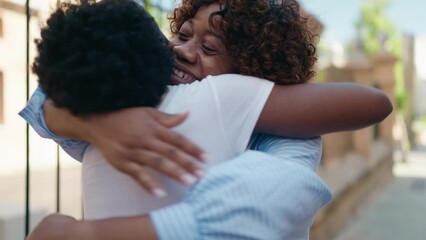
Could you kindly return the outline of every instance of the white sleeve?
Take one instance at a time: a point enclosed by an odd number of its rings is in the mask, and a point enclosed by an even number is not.
[[[210,76],[206,79],[212,87],[216,100],[217,106],[220,116],[222,126],[230,144],[236,144],[232,146],[238,153],[242,153],[247,147],[248,142],[260,115],[275,83],[254,77],[232,74],[224,74],[226,75]]]

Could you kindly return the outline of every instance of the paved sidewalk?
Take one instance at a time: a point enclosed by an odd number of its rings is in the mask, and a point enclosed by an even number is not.
[[[426,148],[421,151],[414,151],[409,154],[406,163],[396,163],[394,169],[395,179],[382,193],[377,196],[366,209],[354,216],[347,226],[334,240],[426,240]]]

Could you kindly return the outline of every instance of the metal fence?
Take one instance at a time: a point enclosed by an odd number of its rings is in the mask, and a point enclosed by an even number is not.
[[[26,159],[25,182],[25,236],[29,235],[30,229],[30,212],[31,208],[30,189],[31,184],[30,179],[31,167],[30,154],[30,128],[28,124],[26,124]],[[167,23],[166,16],[171,9],[173,5],[171,4],[167,7],[166,3],[172,2],[172,0],[134,0],[140,2],[154,17],[159,25],[162,26]],[[30,54],[30,35],[31,5],[30,0],[26,0],[25,4],[26,18],[26,57],[25,55],[26,63],[26,100],[28,101],[30,94],[30,61],[31,63]],[[61,172],[60,163],[61,161],[59,152],[60,150],[58,145],[56,149],[56,211],[59,212],[61,208],[60,207],[60,202],[61,196],[60,192]],[[57,4],[59,4],[61,0],[57,0]],[[88,0],[80,0],[82,3]]]

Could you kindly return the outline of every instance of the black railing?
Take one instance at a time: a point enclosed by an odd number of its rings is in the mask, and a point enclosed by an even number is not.
[[[29,134],[30,130],[28,124],[26,124],[26,157],[25,190],[25,237],[29,234],[31,225],[30,218],[31,201],[30,196],[30,188],[31,184],[30,179],[31,168],[30,159],[30,139]],[[26,100],[29,101],[30,91],[30,43],[31,39],[30,34],[30,25],[31,15],[30,0],[26,0],[25,4],[26,18],[26,87]],[[155,1],[143,0],[139,0],[146,8],[155,18],[161,27],[166,21],[166,15],[171,9],[164,7],[163,3],[168,1],[170,2],[174,0],[159,0]],[[60,149],[57,145],[56,152],[56,212],[60,212],[61,208],[60,203],[60,182],[61,178],[60,157]],[[57,7],[61,1],[57,0]],[[83,2],[88,0],[79,0]]]
[[[27,122],[26,127],[26,181],[25,192],[26,190],[25,209],[26,214],[25,219],[25,236],[27,236],[30,230],[30,164],[29,149],[30,151],[29,144],[29,125]],[[29,70],[30,56],[29,52],[30,52],[29,46],[30,40],[30,21],[31,17],[30,8],[30,0],[26,0],[26,57],[26,100],[30,99],[29,98],[29,89],[30,81],[29,83],[30,74]]]

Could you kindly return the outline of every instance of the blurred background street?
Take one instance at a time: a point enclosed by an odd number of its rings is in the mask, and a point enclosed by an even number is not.
[[[412,151],[408,154],[406,162],[396,162],[394,166],[393,171],[395,178],[390,184],[374,196],[361,211],[354,213],[353,217],[342,231],[336,238],[336,240],[367,240],[386,239],[390,240],[409,239],[425,239],[426,235],[426,227],[425,229],[426,218],[426,149],[419,146],[418,150]]]

